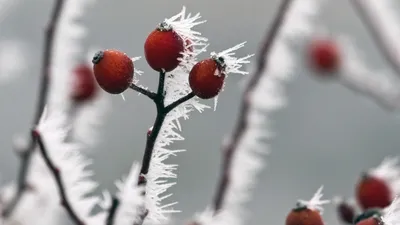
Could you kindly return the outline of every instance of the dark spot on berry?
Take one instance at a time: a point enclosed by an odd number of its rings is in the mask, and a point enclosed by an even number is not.
[[[98,51],[98,53],[97,51],[93,57],[92,62],[94,64],[98,64],[104,56],[104,52],[102,51]]]

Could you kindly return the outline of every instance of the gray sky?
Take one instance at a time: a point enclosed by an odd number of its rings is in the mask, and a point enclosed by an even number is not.
[[[352,195],[357,176],[361,170],[378,164],[385,156],[398,154],[400,125],[397,113],[387,113],[370,101],[359,96],[335,83],[320,83],[299,70],[295,79],[286,86],[290,105],[274,115],[273,125],[278,136],[270,142],[271,154],[267,157],[268,166],[259,179],[259,184],[254,194],[256,198],[250,204],[251,224],[283,224],[287,213],[294,205],[297,198],[310,198],[320,185],[325,185],[325,196],[331,197],[337,194]],[[275,11],[278,1],[249,0],[189,1],[154,1],[102,0],[88,12],[84,22],[89,28],[90,34],[88,46],[98,46],[121,49],[133,56],[143,55],[143,43],[148,33],[162,20],[181,11],[182,4],[186,4],[188,10],[195,13],[200,12],[208,23],[198,28],[211,42],[210,50],[222,50],[244,41],[248,41],[247,47],[238,52],[243,55],[254,52]],[[237,87],[240,76],[230,76],[224,92],[220,96],[217,112],[209,110],[201,114],[194,113],[189,121],[183,122],[185,141],[175,144],[179,148],[189,149],[169,161],[180,164],[178,183],[172,190],[174,194],[173,200],[179,201],[179,207],[185,211],[178,215],[179,219],[186,219],[195,212],[203,210],[212,198],[220,162],[220,140],[231,128],[235,119],[240,93]],[[1,110],[0,143],[0,170],[6,180],[14,179],[18,162],[11,150],[11,139],[14,134],[27,130],[32,117],[38,83],[39,66],[44,26],[53,0],[21,0],[21,3],[3,23],[0,39],[19,39],[27,42],[30,50],[29,70],[14,82],[1,86],[0,93]],[[144,133],[154,120],[154,106],[142,96],[127,92],[125,103],[118,95],[112,98],[112,110],[102,132],[102,141],[93,155],[96,163],[93,168],[102,187],[114,190],[113,181],[128,171],[132,161],[141,159],[144,145]],[[345,0],[336,0],[323,14],[323,18],[333,32],[349,34],[357,38],[357,42],[363,49],[370,64],[378,68],[386,66],[361,24]],[[141,60],[136,66],[146,73],[140,78],[143,84],[155,89],[157,75]],[[328,205],[324,216],[328,225],[337,223],[333,208]]]

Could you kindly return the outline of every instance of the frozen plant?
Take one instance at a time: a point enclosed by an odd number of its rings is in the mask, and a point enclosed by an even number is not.
[[[244,42],[224,50],[211,52],[208,58],[198,59],[207,49],[209,40],[194,29],[205,22],[199,14],[187,14],[185,6],[177,15],[163,21],[148,35],[144,44],[144,57],[148,65],[159,74],[158,86],[154,91],[139,84],[139,75],[143,74],[134,64],[141,57],[132,57],[119,49],[107,49],[99,50],[91,56],[90,63],[78,60],[88,53],[81,51],[87,29],[77,21],[94,0],[56,0],[46,32],[38,100],[29,138],[15,143],[15,149],[21,157],[21,163],[16,182],[7,185],[1,190],[1,225],[25,224],[34,225],[58,224],[62,222],[62,216],[66,212],[71,221],[78,225],[114,225],[168,224],[171,214],[178,212],[173,201],[168,203],[163,202],[170,196],[168,189],[175,184],[169,180],[176,177],[177,165],[166,164],[165,159],[184,150],[168,149],[172,142],[182,140],[180,120],[186,119],[193,110],[200,112],[211,107],[199,101],[214,99],[214,110],[217,105],[217,98],[222,91],[229,74],[249,74],[243,68],[253,55],[236,56],[236,51],[245,46]],[[344,84],[360,92],[371,95],[392,108],[397,106],[398,88],[389,89],[387,84],[357,76],[370,73],[357,57],[351,41],[318,35],[318,17],[323,0],[281,0],[277,13],[260,46],[251,76],[247,77],[236,123],[232,132],[222,143],[222,167],[213,202],[205,210],[192,218],[190,224],[206,225],[245,224],[247,213],[245,204],[250,198],[257,176],[264,164],[260,155],[267,153],[264,142],[273,135],[268,123],[270,113],[285,106],[284,82],[288,81],[306,52],[310,72],[325,78],[336,78]],[[154,123],[147,132],[142,162],[134,162],[127,176],[117,181],[117,193],[103,192],[102,196],[92,196],[98,184],[90,178],[94,173],[86,168],[92,163],[83,153],[84,149],[95,144],[97,126],[96,119],[102,116],[108,95],[121,95],[130,88],[154,102],[157,112]],[[322,186],[310,201],[299,200],[297,206],[288,214],[286,225],[324,224],[322,217],[323,205],[330,201],[322,200]],[[388,225],[394,225],[398,220],[398,200],[392,194],[385,203],[384,213],[368,213]],[[397,178],[399,173],[381,169],[372,171],[367,177],[382,176],[388,179]],[[354,4],[369,23],[362,0],[353,0]],[[389,60],[394,56],[388,47],[380,42],[379,41]],[[369,4],[385,8],[381,1],[374,4],[371,0]],[[391,60],[393,67],[397,66],[397,61]],[[99,211],[94,214],[93,209],[98,206]],[[378,28],[371,25],[374,32]],[[376,33],[385,34],[386,30]]]

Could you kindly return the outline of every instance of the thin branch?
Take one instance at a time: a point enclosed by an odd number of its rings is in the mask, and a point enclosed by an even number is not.
[[[52,58],[53,46],[55,30],[57,29],[58,23],[64,4],[65,0],[56,0],[50,20],[45,32],[44,47],[44,51],[41,72],[42,75],[39,88],[38,98],[36,106],[36,110],[33,121],[32,127],[36,127],[44,110],[47,98],[48,91],[50,79],[50,73],[49,68],[52,62]],[[9,217],[18,204],[21,199],[24,192],[27,186],[26,181],[28,170],[31,160],[31,155],[36,145],[36,140],[34,136],[31,136],[30,142],[27,149],[21,152],[20,166],[18,174],[17,185],[17,189],[16,193],[5,208],[2,214],[4,218]]]
[[[156,95],[157,94],[153,92],[145,89],[136,85],[132,83],[130,86],[131,89],[136,91],[148,97],[153,100],[155,99]]]
[[[112,199],[112,203],[109,209],[106,221],[106,225],[113,225],[114,223],[115,217],[118,207],[120,203],[119,199],[118,198],[114,196]]]
[[[169,105],[165,107],[165,109],[168,113],[169,112],[184,102],[185,102],[191,99],[196,96],[195,95],[194,92],[190,92],[190,93],[173,102]]]
[[[39,146],[39,150],[46,164],[50,171],[53,175],[56,182],[60,197],[61,197],[61,203],[62,205],[65,209],[74,223],[78,225],[82,225],[84,224],[83,220],[81,220],[73,208],[67,197],[66,190],[62,180],[61,174],[59,168],[52,161],[49,155],[48,154],[46,147],[41,136],[39,132],[33,130],[32,135],[35,137],[37,141]]]
[[[373,15],[372,12],[368,12],[368,8],[365,4],[364,0],[349,0],[350,3],[362,21],[365,25],[371,35],[373,40],[379,49],[385,59],[396,73],[400,76],[400,62],[398,58],[397,51],[392,45],[388,45],[387,41],[385,39],[385,32],[380,26],[376,20],[373,19],[379,15]]]
[[[229,186],[229,183],[232,160],[237,149],[238,144],[248,129],[248,116],[251,106],[251,95],[261,78],[263,73],[267,66],[268,55],[272,48],[275,40],[285,19],[290,6],[293,0],[282,0],[275,18],[270,29],[266,35],[259,51],[256,63],[256,69],[245,88],[236,125],[228,143],[223,148],[223,156],[222,169],[213,205],[216,213],[222,208],[226,192]]]

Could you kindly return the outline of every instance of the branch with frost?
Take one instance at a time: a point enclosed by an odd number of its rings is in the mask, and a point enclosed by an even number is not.
[[[390,0],[375,1],[371,0],[349,0],[350,3],[359,16],[362,21],[366,26],[370,33],[375,43],[378,47],[382,54],[394,71],[396,71],[397,75],[400,76],[400,56],[399,54],[400,46],[398,43],[398,39],[400,35],[399,19],[397,15],[398,14],[393,6],[394,1]]]
[[[340,74],[338,74],[340,83],[346,87],[356,92],[371,98],[377,103],[388,110],[394,110],[400,106],[400,83],[389,76],[390,74],[385,71],[375,71],[367,66],[363,59],[360,56],[353,43],[348,39],[342,37],[340,40],[340,46],[343,51],[343,63]]]
[[[45,41],[41,74],[41,79],[39,89],[38,100],[32,126],[34,127],[38,124],[46,103],[49,84],[50,74],[49,68],[52,62],[53,43],[55,34],[63,7],[65,0],[57,0],[54,6],[52,14],[50,20],[49,24],[45,32]],[[26,188],[26,180],[28,168],[31,160],[31,155],[36,145],[36,141],[34,136],[31,136],[29,146],[28,144],[27,149],[19,150],[21,159],[20,166],[18,174],[17,187],[17,191],[15,195],[10,202],[4,209],[2,212],[3,217],[8,217],[12,212],[17,205],[21,198],[23,193]]]
[[[195,218],[195,224],[243,224],[245,220],[244,215],[246,211],[244,205],[250,199],[251,189],[254,184],[257,174],[262,168],[263,163],[258,154],[266,154],[262,141],[271,136],[271,130],[265,130],[269,120],[267,115],[285,106],[285,97],[282,87],[282,82],[287,80],[295,68],[295,55],[290,42],[298,43],[305,36],[310,36],[315,28],[314,20],[318,13],[320,6],[320,1],[310,0],[304,1],[283,1],[280,6],[271,28],[266,34],[256,61],[256,67],[247,81],[241,105],[239,117],[234,131],[228,142],[223,142],[223,166],[212,209],[201,214]],[[303,57],[299,54],[298,58]]]
[[[249,120],[248,116],[251,111],[251,96],[256,88],[262,76],[267,64],[268,55],[273,46],[275,39],[277,36],[280,28],[284,22],[287,13],[290,6],[293,1],[291,0],[283,0],[278,10],[278,15],[276,16],[271,28],[265,37],[258,55],[256,70],[250,79],[246,87],[244,92],[237,123],[231,136],[228,142],[223,145],[223,165],[221,173],[221,178],[218,186],[213,206],[215,211],[218,212],[223,206],[223,202],[225,197],[225,193],[229,187],[229,183],[231,178],[232,162],[235,156],[235,153],[243,136],[245,135],[248,128]]]
[[[37,139],[39,147],[40,152],[45,162],[52,173],[56,181],[59,193],[61,197],[61,204],[66,210],[73,222],[74,222],[79,225],[83,223],[82,219],[79,218],[76,211],[75,210],[72,206],[66,194],[66,189],[63,182],[61,175],[60,169],[56,166],[50,157],[44,142],[43,141],[39,132],[40,131],[33,131],[33,136]]]

